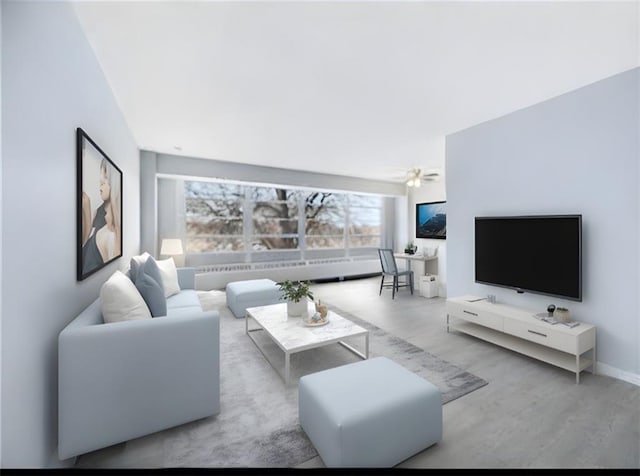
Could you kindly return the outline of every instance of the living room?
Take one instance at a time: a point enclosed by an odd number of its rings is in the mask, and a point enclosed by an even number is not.
[[[422,248],[438,247],[439,299],[429,300],[402,290],[393,302],[387,291],[378,294],[379,277],[317,285],[320,297],[349,293],[332,303],[357,315],[363,306],[354,304],[361,292],[395,318],[399,309],[410,314],[414,327],[405,331],[387,315],[374,324],[465,368],[489,382],[484,387],[443,406],[445,441],[417,457],[414,467],[536,467],[532,457],[490,458],[498,449],[478,439],[470,452],[485,450],[478,460],[455,460],[448,435],[464,438],[466,421],[453,412],[460,411],[471,425],[485,424],[465,400],[488,412],[494,400],[482,400],[492,386],[506,392],[513,385],[516,399],[541,390],[532,386],[549,378],[554,393],[565,394],[596,412],[595,400],[610,398],[610,406],[626,415],[626,427],[616,427],[592,445],[602,447],[601,459],[588,459],[582,447],[574,448],[575,458],[542,461],[544,467],[639,467],[638,412],[625,409],[639,403],[640,367],[640,236],[638,136],[639,73],[638,2],[570,2],[570,6],[547,2],[539,8],[558,9],[548,15],[548,31],[568,29],[565,40],[575,48],[548,60],[539,57],[536,67],[560,71],[574,80],[554,86],[552,74],[545,90],[523,80],[521,89],[533,91],[519,107],[504,111],[500,92],[491,97],[496,109],[475,112],[478,119],[459,129],[443,129],[440,138],[428,138],[417,146],[397,140],[378,156],[378,164],[389,164],[387,180],[354,173],[348,156],[332,157],[323,173],[316,170],[326,150],[320,142],[307,145],[309,157],[294,169],[277,165],[277,151],[236,164],[189,149],[190,134],[180,122],[162,121],[168,145],[162,151],[138,139],[137,116],[123,114],[129,98],[116,96],[117,89],[90,39],[99,29],[102,5],[96,7],[92,31],[90,5],[71,2],[2,2],[2,181],[1,302],[2,370],[0,467],[7,468],[47,468],[72,466],[75,462],[58,460],[58,334],[97,298],[104,283],[115,270],[125,270],[131,258],[147,250],[159,259],[160,235],[156,205],[158,177],[217,179],[393,197],[390,213],[395,224],[384,239],[400,252],[410,240]],[[570,372],[520,357],[498,347],[445,331],[445,297],[495,294],[499,302],[543,312],[550,302],[565,303],[558,299],[479,284],[474,280],[474,217],[492,215],[537,215],[581,213],[583,221],[583,301],[566,303],[578,320],[597,327],[597,376],[585,372],[577,386]],[[123,256],[81,282],[76,278],[76,130],[80,126],[111,157],[123,173]],[[414,204],[441,200],[447,201],[447,240],[415,240]],[[393,159],[419,149],[429,153],[444,176],[438,182],[424,182],[420,188],[407,188],[400,173],[421,159]],[[481,75],[486,51],[476,51],[477,88],[465,93],[468,83],[460,83],[459,97],[443,99],[464,110],[468,94],[481,95],[486,78]],[[491,90],[508,92],[511,74],[527,67],[518,55],[504,61],[505,82]],[[410,340],[421,325],[419,315],[431,312],[442,318],[419,339]],[[511,373],[502,383],[491,362],[523,370],[531,385]],[[247,142],[261,123],[268,123],[268,112],[256,97],[255,125],[247,126]],[[382,131],[355,128],[359,141],[373,140]],[[169,64],[162,72],[177,81],[184,65]],[[326,116],[317,121],[318,136],[333,131]],[[628,436],[625,458],[617,461],[620,434]],[[120,54],[126,58],[128,42],[143,41],[122,34]],[[399,2],[403,5],[444,7],[444,2]],[[453,57],[471,46],[463,41],[447,53]],[[597,425],[597,414],[582,427],[586,434]],[[343,136],[332,136],[336,147],[351,145]],[[599,60],[590,70],[577,56]],[[238,145],[238,156],[255,152],[246,145]],[[366,8],[380,2],[353,2],[352,7]],[[240,130],[239,117],[229,114],[226,119]],[[525,8],[520,19],[534,12],[514,2],[512,8]],[[544,405],[543,414],[564,418]],[[472,2],[477,10],[495,5]],[[198,256],[187,256],[187,264],[198,263]],[[488,357],[484,365],[472,362],[480,356]],[[553,432],[552,416],[542,418]],[[508,44],[508,39],[495,37],[495,44]],[[131,75],[135,80],[138,66],[131,64]],[[461,78],[445,77],[442,82],[457,82]],[[224,123],[214,135],[225,135]],[[609,387],[617,390],[612,396],[602,389]],[[514,434],[504,426],[502,436]],[[404,124],[412,132],[417,126]]]

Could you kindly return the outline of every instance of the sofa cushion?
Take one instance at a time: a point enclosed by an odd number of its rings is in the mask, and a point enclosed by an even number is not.
[[[166,299],[168,313],[171,314],[171,310],[179,308],[190,307],[194,307],[201,308],[200,301],[196,291],[191,289],[185,289],[174,295]]]
[[[169,258],[164,260],[157,260],[156,262],[160,270],[162,278],[165,295],[167,298],[180,292],[180,287],[178,281],[178,277],[176,267],[173,258]]]
[[[118,270],[102,285],[100,292],[100,297],[103,319],[105,323],[110,323],[138,319],[146,319],[152,317],[148,307],[138,290],[131,280],[125,274]]]
[[[164,316],[167,314],[167,302],[165,296],[161,275],[157,264],[153,257],[149,256],[147,260],[138,268],[134,283],[148,307],[153,317]]]
[[[171,318],[189,318],[195,314],[203,313],[201,309],[194,306],[187,306],[189,307],[184,307],[168,309],[167,316]]]

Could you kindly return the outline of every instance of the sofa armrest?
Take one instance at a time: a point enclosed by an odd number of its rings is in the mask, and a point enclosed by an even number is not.
[[[204,312],[196,310],[194,314],[80,326],[68,326],[59,334],[59,458],[64,459],[218,413],[220,409],[219,402],[219,314],[215,311]]]
[[[181,290],[184,289],[195,289],[195,268],[191,267],[182,267],[178,268],[177,267],[178,281]]]

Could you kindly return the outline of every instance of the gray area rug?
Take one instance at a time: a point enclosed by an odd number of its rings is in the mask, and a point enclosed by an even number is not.
[[[198,292],[203,308],[207,310],[217,309],[220,314],[221,384],[221,411],[218,415],[181,425],[80,456],[74,466],[82,468],[289,468],[297,466],[317,456],[317,452],[299,425],[298,418],[297,384],[300,376],[361,360],[339,344],[294,354],[291,358],[292,383],[286,388],[283,380],[245,333],[245,319],[235,319],[226,304],[224,291]],[[386,356],[427,379],[441,390],[444,404],[488,384],[487,382],[351,314],[332,306],[331,310],[370,330],[370,357]],[[253,332],[274,364],[284,369],[284,353],[262,332]],[[358,337],[346,342],[361,349],[365,339]]]
[[[293,467],[317,456],[316,451],[298,424],[297,381],[300,376],[324,369],[359,361],[359,358],[338,344],[294,354],[291,358],[292,384],[288,387],[245,333],[245,319],[235,319],[226,305],[224,291],[199,292],[204,310],[217,309],[221,316],[221,411],[219,415],[194,422],[163,432],[164,467]],[[483,380],[349,313],[330,307],[335,312],[370,330],[370,357],[386,356],[433,383],[442,391],[444,404],[488,384]],[[280,362],[284,369],[284,354],[261,332],[256,332],[267,353],[276,364]],[[347,342],[362,349],[364,339],[360,337]]]

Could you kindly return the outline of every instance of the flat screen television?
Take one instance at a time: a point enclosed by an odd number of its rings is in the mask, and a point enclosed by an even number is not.
[[[519,292],[529,292],[563,298],[576,301],[582,301],[582,250],[581,242],[582,228],[582,215],[548,215],[544,216],[521,216],[475,217],[475,282],[515,289]]]
[[[416,238],[425,238],[446,239],[446,201],[440,201],[436,202],[416,203]]]

